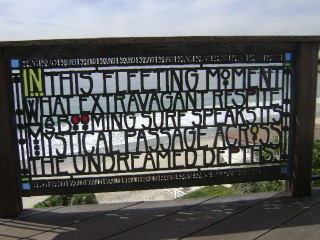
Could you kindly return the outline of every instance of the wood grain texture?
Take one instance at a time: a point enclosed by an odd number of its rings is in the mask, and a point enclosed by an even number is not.
[[[4,57],[4,53],[0,48],[0,117],[0,207],[0,217],[10,217],[19,215],[22,210],[22,201],[18,194],[17,169],[17,162],[15,156],[15,150],[13,142],[14,141],[12,133],[12,126],[10,110],[9,94],[10,90],[9,90],[7,78],[6,73],[6,65]]]
[[[319,43],[315,42],[301,42],[298,48],[296,67],[296,72],[294,82],[294,87],[295,91],[294,96],[294,100],[295,117],[293,123],[292,152],[291,179],[287,184],[287,190],[290,195],[294,196],[309,195],[311,192],[311,171],[312,163],[313,143],[315,119],[316,96],[317,84],[317,67]]]

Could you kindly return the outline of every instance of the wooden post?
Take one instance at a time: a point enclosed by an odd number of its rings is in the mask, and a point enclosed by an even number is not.
[[[319,42],[301,42],[298,47],[297,51],[296,70],[294,81],[295,97],[294,95],[295,107],[295,116],[293,129],[292,152],[291,179],[286,182],[286,191],[292,196],[296,196],[311,195],[311,177],[312,159],[314,135],[315,115],[316,100],[317,78],[318,54],[319,46]]]
[[[17,216],[21,213],[22,209],[22,199],[18,193],[17,163],[15,156],[15,148],[13,144],[14,138],[12,135],[12,123],[10,111],[9,93],[9,89],[8,78],[6,72],[6,66],[7,64],[4,57],[4,49],[0,47],[0,217],[13,217]]]

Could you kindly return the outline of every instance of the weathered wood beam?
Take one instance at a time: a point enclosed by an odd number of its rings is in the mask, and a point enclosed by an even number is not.
[[[317,82],[317,73],[319,42],[301,42],[298,46],[296,60],[296,70],[294,80],[294,101],[295,117],[293,120],[292,150],[291,154],[292,160],[290,168],[291,170],[291,176],[286,185],[286,191],[292,196],[311,195],[311,175],[312,163],[313,143],[315,119],[316,98]]]
[[[0,49],[0,217],[14,217],[19,215],[22,210],[22,199],[23,198],[19,197],[18,190],[19,185],[18,182],[18,176],[17,172],[18,170],[16,156],[15,152],[17,151],[15,148],[13,131],[12,127],[11,112],[10,106],[11,106],[9,99],[11,95],[11,90],[9,86],[9,83],[6,72],[6,63],[4,53],[4,49]]]

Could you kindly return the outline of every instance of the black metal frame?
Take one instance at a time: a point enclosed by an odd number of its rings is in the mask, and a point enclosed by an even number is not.
[[[17,151],[21,166],[21,192],[22,196],[80,192],[114,191],[171,187],[268,180],[288,178],[289,164],[292,105],[295,43],[193,43],[175,44],[171,43],[130,45],[117,43],[104,46],[79,46],[15,48],[8,50],[7,60],[9,66],[8,70],[13,88],[13,119],[16,123]],[[248,161],[245,156],[242,162],[232,162],[232,155],[242,150],[249,150],[250,156]],[[122,134],[123,148],[118,148],[113,145],[116,132]],[[211,131],[212,146],[201,145],[201,141],[207,133]],[[131,123],[141,115],[148,122],[149,126]],[[144,156],[143,165],[134,169],[132,165],[139,156]],[[251,76],[259,75],[259,85],[249,86]],[[71,174],[61,167],[70,159],[73,170]],[[145,80],[152,75],[157,79],[156,84],[145,85]],[[87,136],[97,136],[94,147],[87,144]],[[227,162],[218,157],[225,150],[229,155]],[[189,121],[187,125],[183,122],[188,117],[196,117],[199,123]],[[89,98],[91,102],[91,109],[81,109]],[[134,86],[130,79],[140,77],[139,86]],[[258,119],[256,111],[263,115],[268,114],[268,120]],[[203,101],[213,95],[211,108]],[[60,148],[55,147],[50,143],[53,138],[60,143]],[[230,140],[231,131],[238,133],[238,138]],[[74,111],[70,106],[74,102],[78,102],[78,109]],[[162,124],[155,124],[157,115],[161,115]],[[243,78],[242,87],[234,80],[238,77]],[[129,138],[135,138],[137,144],[132,148]],[[154,136],[156,142],[151,145],[148,134]],[[214,116],[225,115],[225,121],[220,121]],[[206,154],[210,155],[215,161],[206,162]],[[89,88],[84,89],[79,80],[89,84]],[[256,105],[250,106],[248,98],[256,100]],[[243,111],[252,116],[254,120],[245,118]],[[96,88],[96,81],[102,81],[102,88]],[[195,163],[195,156],[202,156],[202,165],[200,160]],[[272,135],[277,135],[277,143],[272,142]],[[211,85],[212,78],[218,83],[216,87]],[[164,138],[171,142],[166,149]],[[269,117],[270,112],[274,113],[277,119]],[[171,103],[163,102],[163,98],[170,99]],[[213,120],[213,124],[206,122],[207,118]],[[100,146],[104,146],[104,152],[98,150]],[[263,131],[265,135],[259,136],[258,131]],[[45,110],[44,106],[50,106],[51,110]],[[281,96],[275,101],[272,96]],[[200,82],[206,86],[198,88]],[[236,97],[240,97],[240,103],[236,101]],[[231,96],[231,102],[225,101]],[[57,89],[54,84],[61,84]],[[83,170],[78,164],[80,160]],[[106,84],[110,80],[112,84]]]

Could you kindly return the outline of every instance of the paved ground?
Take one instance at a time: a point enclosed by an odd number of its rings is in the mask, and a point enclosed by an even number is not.
[[[299,240],[320,239],[320,189],[313,189],[313,195],[308,197],[294,198],[286,196],[282,193],[275,192],[258,194],[239,195],[185,200],[156,201],[148,202],[144,201],[121,203],[35,209],[25,209],[21,216],[15,219],[0,219],[0,239],[92,239],[137,239],[141,240],[180,239],[196,240],[201,239],[224,239],[228,240],[257,239],[282,239]]]

